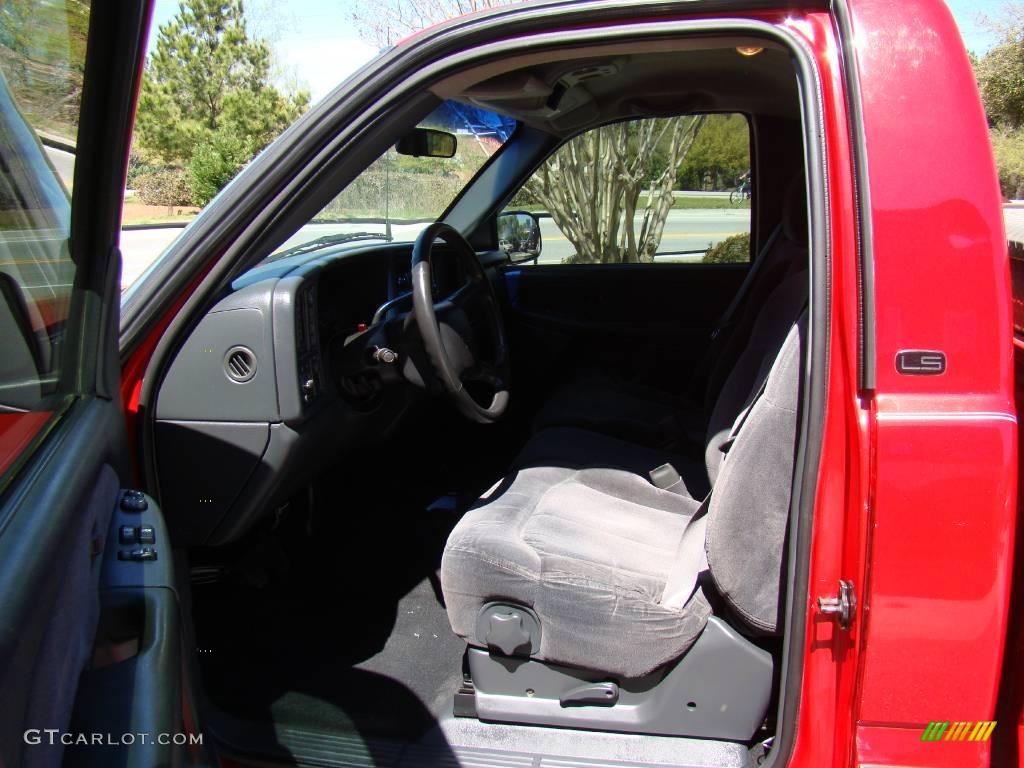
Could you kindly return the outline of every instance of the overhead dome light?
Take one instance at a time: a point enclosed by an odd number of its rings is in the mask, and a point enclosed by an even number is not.
[[[760,54],[765,48],[758,46],[738,46],[735,51],[744,56],[751,57]]]

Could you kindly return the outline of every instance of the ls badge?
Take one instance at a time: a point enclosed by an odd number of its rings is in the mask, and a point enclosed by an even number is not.
[[[946,369],[946,358],[944,353],[940,351],[912,350],[904,350],[898,352],[895,359],[896,370],[900,373],[906,375],[939,375],[944,373]]]

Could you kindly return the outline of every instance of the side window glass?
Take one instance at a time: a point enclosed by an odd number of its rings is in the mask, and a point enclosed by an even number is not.
[[[626,121],[596,128],[567,141],[521,187],[498,220],[499,247],[508,252],[513,262],[527,264],[721,263],[750,261],[750,217],[754,188],[751,167],[749,123],[741,114],[711,114]]]
[[[0,5],[0,415],[52,409],[60,375],[76,267],[69,257],[70,189],[83,81],[89,10],[87,4],[73,0],[50,2],[14,1]]]

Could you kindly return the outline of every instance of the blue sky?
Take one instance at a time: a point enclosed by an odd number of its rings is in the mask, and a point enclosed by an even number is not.
[[[284,2],[269,0],[246,0],[245,7],[251,30],[270,41],[279,67],[277,77],[283,84],[305,86],[311,93],[314,101],[318,100],[348,75],[376,54],[376,48],[360,38],[352,20],[353,0],[291,0]],[[984,53],[994,42],[993,35],[980,24],[980,16],[997,17],[1006,0],[947,0],[961,30],[967,48],[977,54]],[[153,26],[150,37],[150,49],[154,44],[156,27],[172,18],[178,10],[178,0],[156,0]]]
[[[993,35],[980,24],[980,16],[987,16],[993,18],[998,18],[1000,11],[1006,4],[1005,0],[946,0],[957,21],[968,50],[978,54],[984,53],[994,42]]]

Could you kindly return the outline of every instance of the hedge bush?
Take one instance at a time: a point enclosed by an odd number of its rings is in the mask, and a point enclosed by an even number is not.
[[[136,189],[138,178],[161,169],[163,167],[149,161],[137,151],[134,150],[130,153],[127,171],[126,186],[129,189]]]
[[[139,175],[135,180],[135,191],[141,201],[146,204],[171,207],[180,206],[187,206],[192,204],[192,195],[187,175],[185,171],[179,168],[167,167]]]
[[[1015,129],[996,128],[991,133],[992,146],[998,171],[1000,187],[1004,197],[1010,199],[1019,199],[1024,198],[1024,129]]]
[[[229,183],[252,154],[240,139],[225,132],[215,132],[209,142],[198,144],[188,164],[188,181],[191,191],[191,199],[194,204],[201,207],[206,205],[219,191]]]
[[[703,263],[744,263],[750,261],[750,236],[748,232],[731,236],[708,248],[702,259]]]

